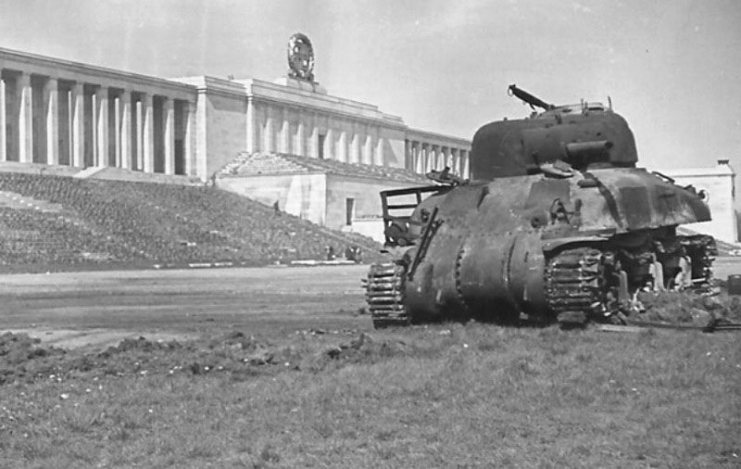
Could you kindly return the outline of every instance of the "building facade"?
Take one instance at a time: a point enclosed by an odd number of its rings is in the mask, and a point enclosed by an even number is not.
[[[195,87],[173,81],[4,49],[0,49],[0,161],[13,161],[23,163],[42,163],[77,167],[110,166],[153,173],[192,175],[196,167],[195,138],[195,114],[197,94]]]
[[[467,140],[409,129],[400,117],[381,112],[377,106],[329,95],[320,85],[288,77],[272,82],[255,79],[229,80],[206,76],[180,79],[164,79],[0,48],[0,162],[42,163],[78,167],[107,166],[145,172],[198,177],[205,181],[241,152],[276,152],[355,163],[406,168],[441,168],[446,158],[465,172],[470,144]]]

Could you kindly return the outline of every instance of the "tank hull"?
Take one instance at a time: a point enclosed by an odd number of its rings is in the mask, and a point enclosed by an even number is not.
[[[402,322],[418,323],[431,321],[476,319],[486,321],[510,322],[524,315],[542,320],[558,319],[559,315],[582,317],[608,316],[617,312],[629,293],[645,282],[650,271],[649,259],[659,256],[670,267],[677,255],[659,252],[689,241],[674,234],[676,225],[711,219],[709,210],[693,190],[680,187],[640,168],[611,168],[576,173],[568,178],[554,178],[544,174],[503,178],[456,187],[425,199],[412,213],[411,222],[421,227],[419,240],[399,254],[396,264],[403,267],[396,302],[403,306]],[[697,251],[695,265],[706,263],[711,253]],[[376,316],[380,324],[390,317],[381,311]]]

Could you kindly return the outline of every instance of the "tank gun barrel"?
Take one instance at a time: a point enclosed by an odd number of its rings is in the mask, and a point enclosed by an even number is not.
[[[519,88],[514,84],[513,84],[508,87],[509,94],[515,96],[524,102],[528,104],[534,109],[535,106],[539,107],[545,110],[550,110],[555,108],[555,105],[547,103],[531,94]]]
[[[600,141],[578,142],[567,143],[565,146],[565,152],[567,156],[575,157],[578,156],[591,153],[602,153],[607,151],[613,146],[612,142],[605,140]]]

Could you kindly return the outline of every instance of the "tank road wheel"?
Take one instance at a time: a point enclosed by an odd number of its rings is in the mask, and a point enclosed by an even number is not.
[[[585,325],[592,315],[600,313],[604,316],[608,310],[607,299],[607,285],[602,251],[589,247],[563,250],[548,261],[545,274],[546,296],[549,307],[554,313],[559,323],[564,327],[579,327]]]
[[[404,303],[404,294],[406,275],[406,270],[405,266],[393,263],[379,263],[371,265],[366,284],[366,300],[375,329],[393,326],[406,326],[410,324],[410,317]]]

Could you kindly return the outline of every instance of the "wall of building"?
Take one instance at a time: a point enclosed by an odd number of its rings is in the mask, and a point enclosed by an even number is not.
[[[247,113],[247,152],[278,152],[318,158],[332,159],[343,162],[398,167],[405,167],[405,149],[404,142],[406,127],[401,118],[383,113],[376,106],[330,95],[318,85],[285,78],[274,83],[254,79],[239,81],[244,86],[249,102]]]
[[[370,236],[379,241],[383,241],[382,208],[380,196],[381,191],[415,186],[414,184],[372,179],[365,179],[329,174],[327,178],[326,219],[325,225],[331,228],[345,231],[356,232]],[[348,224],[347,199],[354,199],[354,209]]]
[[[425,174],[433,170],[441,171],[448,166],[453,174],[466,179],[470,178],[470,159],[471,144],[469,140],[452,137],[416,129],[408,129],[405,133],[405,168],[420,174]]]
[[[222,168],[225,164],[231,161],[237,156],[238,152],[244,150],[246,143],[246,106],[244,98],[218,93],[207,93],[207,109],[208,147],[206,173],[210,175]]]
[[[277,200],[281,210],[299,217],[321,225],[325,224],[325,209],[327,190],[326,174],[320,173],[313,174],[303,174],[224,178],[218,179],[218,187],[258,201],[272,207]]]
[[[194,146],[196,175],[205,181],[209,179],[227,163],[233,160],[238,153],[245,150],[247,143],[247,96],[243,85],[232,81],[212,77],[203,76],[178,79],[178,81],[195,87],[198,92],[198,99],[196,105],[195,139]]]
[[[712,221],[685,225],[688,229],[702,233],[710,234],[720,240],[727,242],[734,243],[738,241],[738,234],[734,208],[735,192],[735,173],[726,160],[719,160],[717,166],[712,168],[677,169],[663,170],[659,172],[674,179],[676,184],[682,186],[693,185],[697,191],[705,191],[707,195],[707,202],[711,211]]]

